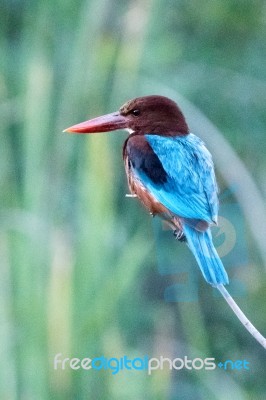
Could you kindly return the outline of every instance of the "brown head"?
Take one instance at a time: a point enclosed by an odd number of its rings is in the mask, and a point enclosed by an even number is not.
[[[105,115],[73,126],[65,130],[66,132],[83,133],[91,133],[111,131],[119,129],[126,129],[137,134],[143,135],[146,134],[154,134],[166,136],[171,136],[184,135],[190,133],[184,117],[181,111],[175,102],[168,98],[163,96],[152,95],[133,99],[125,103],[117,112]]]

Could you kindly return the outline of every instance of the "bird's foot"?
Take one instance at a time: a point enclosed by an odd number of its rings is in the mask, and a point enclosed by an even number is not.
[[[181,242],[185,242],[186,241],[186,237],[183,231],[178,229],[175,229],[173,232],[174,235],[177,240]]]

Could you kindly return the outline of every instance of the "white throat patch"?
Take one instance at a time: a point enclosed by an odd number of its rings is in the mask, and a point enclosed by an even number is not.
[[[129,134],[135,133],[134,132],[134,130],[130,128],[125,128],[126,132],[127,130]]]

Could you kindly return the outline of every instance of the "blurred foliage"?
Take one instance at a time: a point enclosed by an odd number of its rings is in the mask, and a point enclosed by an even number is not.
[[[179,279],[173,274],[160,275],[158,268],[156,252],[160,252],[160,240],[156,240],[150,218],[134,199],[126,199],[127,188],[120,153],[125,134],[118,133],[88,137],[62,135],[61,131],[68,126],[87,118],[117,109],[126,99],[145,94],[167,94],[169,90],[175,91],[191,102],[218,127],[239,158],[244,162],[263,198],[266,194],[265,126],[266,72],[265,68],[266,6],[264,0],[186,1],[163,0],[131,1],[98,0],[32,1],[2,0],[0,22],[0,105],[1,127],[0,172],[1,225],[0,240],[1,263],[0,316],[1,358],[0,399],[170,399],[265,399],[264,353],[238,322],[221,298],[213,296],[212,289],[203,281],[189,251],[172,240],[164,241],[163,250],[172,254],[177,265],[183,257],[188,257],[199,282],[199,295],[197,301],[179,302],[165,302],[164,295],[166,288]],[[53,360],[56,353],[62,353],[64,357],[131,357],[154,356],[229,359],[247,359],[251,366],[250,371],[157,371],[150,376],[140,372],[122,372],[114,377],[110,371],[53,370]],[[265,266],[247,221],[245,235],[248,244],[249,268],[235,272],[246,286],[246,293],[237,300],[257,327],[265,334]],[[225,188],[229,185],[224,178],[220,178],[220,187]],[[249,206],[256,212],[256,203]],[[217,154],[224,150],[217,147]]]

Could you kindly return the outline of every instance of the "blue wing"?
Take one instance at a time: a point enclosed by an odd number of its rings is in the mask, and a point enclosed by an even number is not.
[[[211,155],[200,138],[192,134],[186,136],[172,137],[165,137],[157,135],[152,135],[146,134],[145,138],[160,161],[167,176],[166,182],[157,183],[151,180],[147,174],[142,169],[134,168],[134,172],[146,188],[152,193],[155,198],[173,213],[183,218],[196,219],[200,219],[210,223],[217,222],[218,207],[217,188],[212,159]]]

